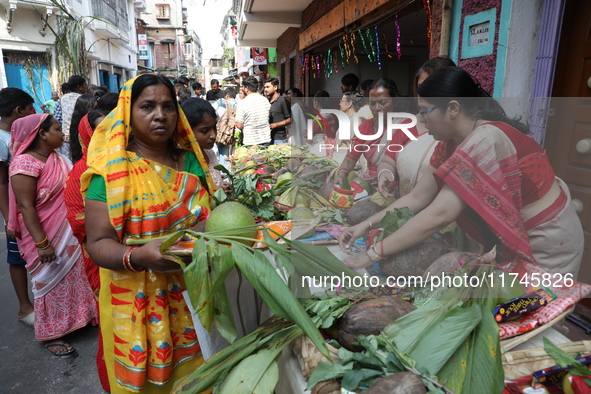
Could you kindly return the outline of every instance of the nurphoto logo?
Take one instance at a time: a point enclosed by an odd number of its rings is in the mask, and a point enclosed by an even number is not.
[[[393,135],[396,130],[401,130],[412,141],[418,140],[409,129],[413,128],[417,123],[417,119],[414,114],[403,112],[399,112],[377,113],[378,123],[377,131],[373,134],[362,134],[359,128],[359,117],[356,112],[350,119],[348,115],[340,110],[323,108],[319,113],[324,116],[331,114],[335,115],[338,119],[339,125],[336,135],[336,140],[340,141],[352,139],[351,130],[353,130],[354,136],[365,141],[375,141],[381,139],[379,143],[350,145],[345,149],[357,152],[366,152],[370,150],[372,146],[377,147],[378,152],[384,149],[389,152],[399,152],[403,150],[403,146],[399,144],[390,144]],[[314,120],[308,118],[307,123],[307,137],[310,141],[313,137],[313,126]],[[338,151],[340,147],[332,144],[319,144],[319,151],[333,150]],[[351,129],[351,119],[353,123],[353,127]],[[386,121],[386,127],[383,126]]]

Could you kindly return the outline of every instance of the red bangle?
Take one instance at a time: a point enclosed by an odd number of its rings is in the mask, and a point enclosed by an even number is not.
[[[133,250],[141,246],[135,245],[128,248],[123,257],[123,266],[127,271],[132,272],[140,272],[146,270],[143,267],[136,269],[131,265],[131,254]]]

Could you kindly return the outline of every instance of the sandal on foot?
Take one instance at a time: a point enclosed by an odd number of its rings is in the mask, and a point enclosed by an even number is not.
[[[25,317],[18,320],[28,326],[34,327],[34,311],[33,311]]]
[[[48,350],[50,353],[56,356],[66,356],[72,354],[75,350],[72,346],[69,350],[61,353],[57,353],[51,350],[51,348],[56,347],[60,347],[66,349],[68,344],[65,342],[61,344],[46,344],[44,345]]]

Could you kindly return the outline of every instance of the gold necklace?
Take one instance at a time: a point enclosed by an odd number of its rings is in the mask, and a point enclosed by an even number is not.
[[[146,159],[148,158],[146,156],[140,148],[138,144],[136,142],[135,146],[138,151],[138,152],[140,155],[142,157]],[[178,160],[175,159],[175,167],[177,172],[179,171],[178,168]]]

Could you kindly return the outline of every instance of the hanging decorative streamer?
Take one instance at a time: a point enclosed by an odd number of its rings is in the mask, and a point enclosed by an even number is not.
[[[320,78],[321,71],[320,56],[318,55],[316,55],[316,66],[317,78]]]
[[[375,36],[376,40],[375,42],[377,50],[377,56],[378,70],[381,70],[382,67],[381,64],[380,49],[379,40],[378,25],[375,25],[374,28]]]
[[[316,79],[316,64],[313,58],[312,61],[311,72],[314,79]]]
[[[382,29],[381,35],[382,35],[383,40],[385,48],[385,51],[388,57],[391,58],[392,58],[392,56],[389,52],[389,48],[387,38],[385,34],[381,25],[382,24],[378,24],[379,28]]]
[[[354,58],[354,61],[357,65],[358,61],[358,58],[356,54],[355,48],[356,44],[356,37],[354,33],[355,32],[351,32],[349,36],[350,42],[350,53],[352,53]]]
[[[344,70],[345,67],[345,51],[344,46],[346,46],[346,39],[341,39],[341,41],[339,41],[339,47],[341,58],[341,65]],[[348,64],[348,60],[347,58],[347,62]]]
[[[430,48],[431,44],[431,33],[432,35],[431,26],[431,20],[430,7],[429,0],[423,0],[423,3],[427,19],[427,40],[428,48]]]
[[[300,57],[301,72],[304,76],[305,72],[305,60],[304,56],[300,55],[299,59]]]
[[[338,62],[337,58],[338,54],[335,50],[333,60],[333,69],[335,73],[338,73]]]
[[[357,30],[361,39],[362,44],[365,52],[371,62],[371,53],[372,52],[368,51],[365,40],[365,35],[364,35],[362,30]]]
[[[400,38],[401,36],[399,23],[398,18],[398,13],[396,13],[395,18],[395,24],[397,37],[396,40],[396,48],[398,60],[400,60],[401,56],[401,42]]]
[[[364,30],[368,41],[368,45],[370,49],[371,53],[370,61],[373,62],[377,61],[377,56],[376,51],[377,53],[376,44],[378,43],[374,43],[372,37],[371,30],[372,29],[368,28]]]

